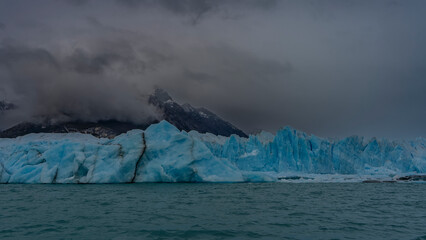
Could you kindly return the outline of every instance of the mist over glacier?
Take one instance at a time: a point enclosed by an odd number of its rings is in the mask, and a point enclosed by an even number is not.
[[[0,183],[123,183],[146,182],[254,182],[277,181],[280,176],[307,175],[317,174],[319,180],[326,181],[339,175],[357,181],[370,178],[390,178],[401,175],[426,173],[426,141],[423,137],[412,141],[394,141],[362,138],[355,136],[336,141],[321,138],[298,131],[289,127],[281,129],[275,136],[265,132],[245,138],[234,135],[230,137],[217,136],[209,133],[203,134],[194,131],[188,132],[180,131],[168,122],[164,121],[151,125],[147,130],[133,130],[112,139],[98,138],[80,133],[58,134],[32,134],[12,139],[0,139]]]

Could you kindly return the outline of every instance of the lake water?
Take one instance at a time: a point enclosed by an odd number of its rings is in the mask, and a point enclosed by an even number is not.
[[[243,183],[241,184],[139,184],[105,185],[0,185],[0,239],[242,239],[426,239],[426,184],[383,183],[377,184],[353,183],[261,183],[257,184]]]

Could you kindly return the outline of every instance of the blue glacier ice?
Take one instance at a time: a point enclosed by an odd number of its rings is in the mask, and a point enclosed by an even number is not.
[[[245,138],[234,135],[230,137],[217,136],[209,133],[203,134],[193,131],[189,132],[181,131],[165,121],[149,126],[145,131],[133,130],[112,139],[96,138],[90,135],[77,133],[61,134],[31,134],[13,139],[0,139],[0,183],[121,183],[144,182],[251,182],[276,181],[284,176],[303,176],[303,179],[325,181],[348,179],[359,180],[377,177],[389,177],[410,174],[426,173],[426,139],[420,138],[410,141],[394,141],[374,138],[370,139],[354,136],[339,140],[331,140],[310,135],[288,127],[282,129],[275,135],[265,132]]]

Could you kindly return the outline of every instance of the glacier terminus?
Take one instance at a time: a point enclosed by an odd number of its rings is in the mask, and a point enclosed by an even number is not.
[[[246,138],[235,135],[228,137],[218,136],[208,133],[189,132],[181,131],[166,121],[151,125],[145,130],[131,130],[112,139],[98,138],[91,135],[78,133],[47,133],[29,134],[21,137],[0,139],[0,183],[128,183],[151,182],[259,182],[295,180],[304,181],[360,181],[368,179],[390,179],[411,174],[426,174],[426,139],[420,138],[411,141],[403,140],[394,141],[374,138],[370,139],[354,136],[338,140],[333,140],[317,137],[286,126],[275,134],[264,132]]]

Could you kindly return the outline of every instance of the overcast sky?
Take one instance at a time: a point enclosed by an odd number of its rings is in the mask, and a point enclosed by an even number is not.
[[[46,116],[62,120],[65,116],[85,120],[112,119],[142,121],[157,114],[146,104],[146,97],[156,87],[164,88],[179,102],[206,107],[249,133],[263,129],[273,132],[286,125],[317,135],[327,137],[341,137],[355,134],[359,135],[395,138],[412,138],[426,135],[426,1],[381,1],[367,0],[347,1],[199,0],[63,0],[1,0],[0,5],[0,98],[16,103],[20,108],[7,116],[0,116],[0,129],[16,122]]]

